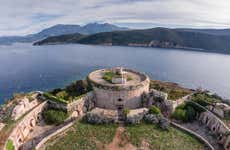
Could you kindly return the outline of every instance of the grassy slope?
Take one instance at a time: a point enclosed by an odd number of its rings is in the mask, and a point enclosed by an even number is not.
[[[107,144],[111,142],[115,134],[115,133],[117,126],[118,125],[93,125],[82,123],[77,123],[64,135],[66,136],[58,138],[55,144],[47,147],[47,150],[58,150],[56,149],[62,150],[60,149],[74,150],[78,149],[91,150],[97,149],[97,147],[95,141],[99,141],[104,144]]]
[[[170,127],[169,131],[164,131],[160,129],[156,126],[151,124],[142,124],[140,125],[126,127],[128,134],[129,132],[131,143],[132,143],[138,147],[140,146],[143,139],[147,141],[150,145],[151,150],[152,149],[158,149],[165,150],[169,149],[182,150],[188,149],[193,150],[204,149],[204,145],[201,143],[196,139],[190,135],[174,128]]]
[[[169,132],[162,130],[153,125],[147,124],[141,124],[141,125],[125,127],[126,131],[130,138],[131,143],[138,147],[143,139],[147,140],[151,144],[150,149],[172,149],[181,150],[189,148],[190,149],[204,149],[204,145],[197,140],[193,137],[183,132],[173,128],[170,128]],[[114,136],[117,125],[92,125],[81,123],[76,123],[73,128],[65,134],[54,141],[50,141],[51,145],[50,143],[46,150],[66,149],[70,150],[79,149],[90,150],[95,149],[99,149],[96,143],[107,144],[111,142]]]

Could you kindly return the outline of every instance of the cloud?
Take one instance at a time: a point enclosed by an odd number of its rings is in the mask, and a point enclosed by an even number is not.
[[[166,27],[182,27],[205,28],[225,28],[230,27],[230,5],[230,0],[201,0],[203,1],[197,0],[0,0],[1,3],[0,8],[0,35],[22,35],[34,33],[56,24],[85,24],[91,22],[105,22],[137,28],[141,28],[161,26]]]

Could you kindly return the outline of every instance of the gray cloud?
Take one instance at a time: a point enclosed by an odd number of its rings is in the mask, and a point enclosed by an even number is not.
[[[20,35],[29,34],[40,31],[42,29],[57,24],[84,24],[97,21],[102,22],[107,22],[126,26],[139,28],[160,26],[169,27],[185,27],[208,28],[225,28],[230,27],[230,5],[230,0],[201,0],[203,1],[197,0],[0,0],[1,3],[0,8],[0,35]]]

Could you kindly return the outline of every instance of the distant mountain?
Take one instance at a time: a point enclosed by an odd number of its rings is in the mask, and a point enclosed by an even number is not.
[[[40,40],[50,36],[54,36],[66,34],[80,33],[81,34],[91,34],[103,32],[107,32],[119,30],[128,30],[128,28],[119,27],[111,24],[106,23],[102,24],[96,23],[91,23],[84,26],[76,25],[67,25],[59,24],[43,30],[42,31],[38,33],[25,36],[16,36],[0,37],[0,44],[10,44],[16,42],[32,42]]]
[[[99,33],[91,35],[86,36],[77,34],[66,35],[62,35],[53,37],[49,37],[33,44],[38,45],[64,43],[72,43],[89,44],[112,45],[136,46],[147,47],[175,48],[188,49],[192,50],[205,51],[223,53],[230,53],[230,36],[222,35],[218,35],[202,33],[189,31],[184,31],[180,29],[156,28],[152,28],[154,29],[136,30],[121,31],[107,32]]]

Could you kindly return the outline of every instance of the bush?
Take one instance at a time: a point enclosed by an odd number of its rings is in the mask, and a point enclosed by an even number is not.
[[[43,112],[43,116],[44,118],[46,123],[49,124],[59,124],[64,122],[64,120],[68,118],[68,114],[65,112],[61,110],[49,109],[50,110],[46,110]]]
[[[185,103],[187,104],[185,105],[190,106],[194,109],[196,113],[200,113],[205,111],[206,110],[194,102],[190,101],[189,101]]]
[[[158,107],[154,106],[150,106],[149,111],[150,114],[160,114],[161,112],[161,111]]]
[[[65,91],[61,91],[59,92],[55,95],[59,98],[63,99],[67,99],[68,97],[68,93]]]
[[[205,107],[205,106],[213,104],[219,102],[221,102],[221,99],[218,97],[214,95],[207,95],[209,94],[202,92],[198,92],[200,93],[196,93],[192,96],[192,100],[197,103]]]
[[[181,120],[185,122],[193,121],[195,118],[197,113],[195,109],[194,110],[194,105],[191,105],[191,103],[184,103],[186,104],[182,104],[178,106],[177,107],[173,114],[172,113],[172,117],[178,120]]]
[[[49,92],[53,95],[55,95],[63,90],[64,89],[59,88],[55,88],[57,89],[53,89],[52,91]]]
[[[15,148],[13,144],[13,142],[10,138],[7,142],[6,146],[6,150],[15,150]]]
[[[186,110],[186,118],[187,120],[185,121],[190,121],[194,120],[196,116],[196,112],[193,107],[189,106],[188,106]]]
[[[172,115],[172,117],[178,120],[187,121],[186,112],[186,110],[178,108],[177,108]]]
[[[71,84],[65,88],[67,92],[68,93],[70,94],[68,95],[76,96],[80,96],[78,95],[86,94],[89,90],[90,92],[91,88],[87,81],[85,80],[79,80]]]

